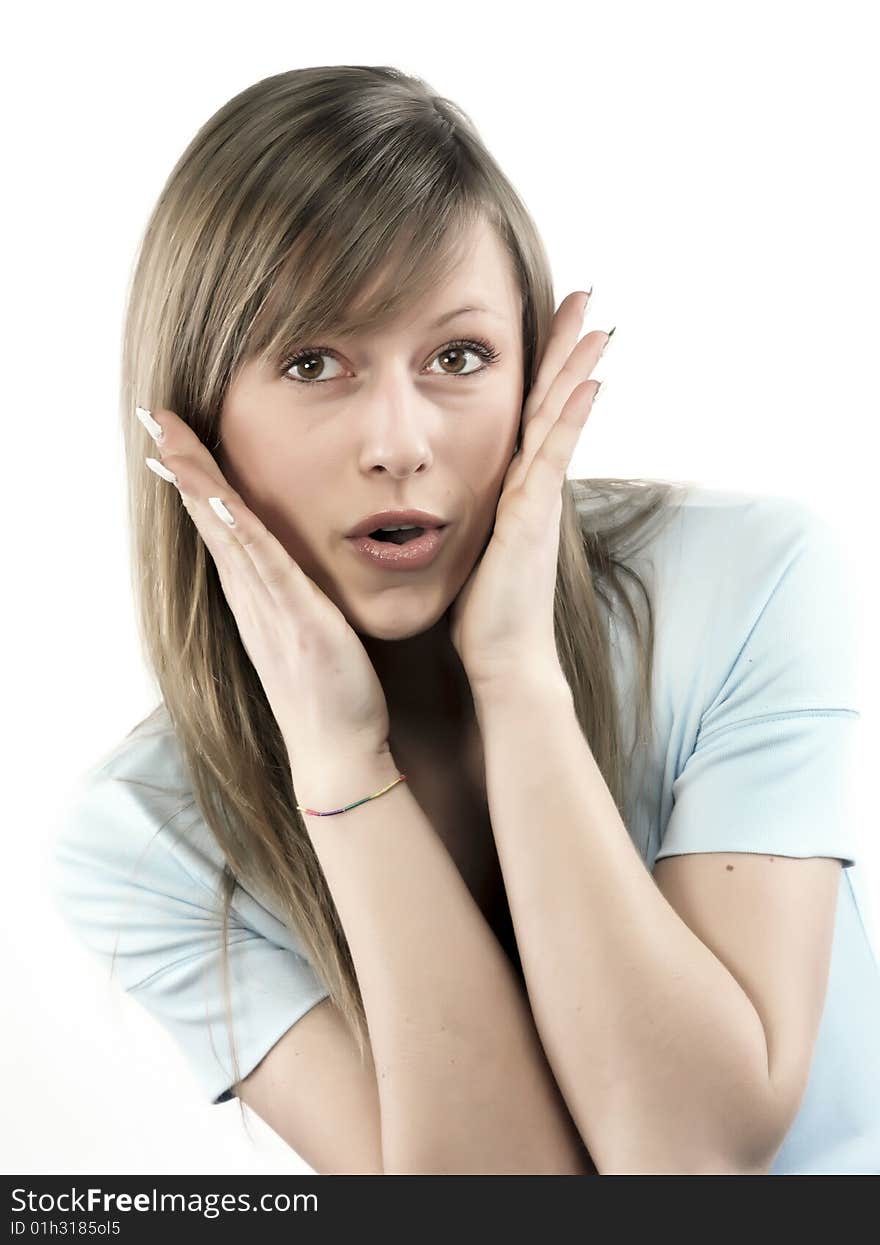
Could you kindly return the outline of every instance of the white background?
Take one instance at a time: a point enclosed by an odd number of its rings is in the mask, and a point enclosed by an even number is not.
[[[0,1166],[7,1173],[285,1173],[311,1170],[254,1115],[248,1139],[236,1104],[209,1106],[172,1040],[71,940],[44,893],[49,845],[78,775],[127,733],[158,698],[139,655],[129,584],[117,388],[123,300],[137,241],[169,169],[198,127],[229,98],[259,78],[307,64],[391,64],[419,76],[464,107],[524,197],[548,245],[558,294],[595,287],[586,329],[618,327],[598,374],[610,382],[583,435],[569,475],[658,477],[802,498],[839,527],[857,569],[866,630],[877,615],[876,365],[878,353],[877,51],[868,3],[609,3],[437,6],[160,3],[44,5],[9,20],[2,76],[6,187],[3,198],[5,263],[2,527],[6,567],[4,897],[0,912],[5,1017],[0,1033],[4,1089]],[[876,949],[880,883],[873,777],[879,744],[877,658],[864,643],[862,869],[875,905],[868,918]]]

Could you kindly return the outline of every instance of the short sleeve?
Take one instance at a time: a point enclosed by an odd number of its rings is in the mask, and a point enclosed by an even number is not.
[[[725,550],[717,555],[712,573],[737,577],[731,589],[715,596],[724,606],[706,620],[705,646],[715,662],[694,745],[673,783],[672,810],[655,859],[683,853],[748,852],[797,857],[832,856],[851,868],[859,853],[859,816],[853,778],[861,714],[858,699],[860,649],[853,562],[845,553],[840,535],[820,516],[801,503],[786,500],[767,507],[760,522],[753,519],[729,531]]]
[[[56,838],[51,888],[56,909],[79,940],[109,968],[120,985],[163,1025],[178,1044],[211,1103],[229,1101],[235,1080],[228,1032],[222,963],[222,902],[205,880],[192,876],[172,847],[168,831],[185,829],[184,823],[201,817],[192,801],[163,823],[138,784],[103,775],[83,785]],[[230,1014],[241,1080],[256,1066],[280,1037],[328,992],[305,958],[244,924],[232,910],[228,924]]]

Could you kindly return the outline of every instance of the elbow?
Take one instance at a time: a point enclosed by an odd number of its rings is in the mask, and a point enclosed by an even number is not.
[[[671,1129],[668,1113],[661,1133],[656,1115],[650,1123],[646,1118],[630,1120],[626,1129],[616,1128],[614,1140],[606,1137],[596,1143],[593,1150],[600,1175],[639,1175],[662,1174],[693,1175],[769,1175],[796,1115],[803,1090],[799,1085],[782,1094],[778,1088],[765,1086],[761,1092],[742,1093],[735,1114],[730,1110],[732,1100],[728,1098],[725,1118],[701,1116],[693,1109]]]
[[[599,1175],[768,1175],[784,1139],[782,1126],[769,1128],[765,1113],[752,1111],[748,1128],[733,1128],[730,1121],[699,1121],[694,1117],[677,1129],[665,1128],[661,1134],[650,1128],[645,1120],[633,1121],[624,1134],[618,1130],[617,1144],[596,1145],[594,1152]]]
[[[638,1144],[623,1145],[616,1153],[600,1152],[597,1161],[599,1175],[768,1175],[783,1140],[775,1132],[771,1142],[765,1135],[760,1143],[754,1143],[754,1139],[727,1138],[723,1145],[698,1144],[694,1136],[691,1144],[684,1143],[681,1137],[651,1138],[645,1130],[633,1129],[633,1137],[639,1139]]]
[[[599,1175],[598,1171],[588,1151],[582,1144],[576,1147],[552,1147],[537,1153],[525,1145],[520,1152],[511,1152],[509,1145],[500,1147],[492,1153],[473,1153],[441,1154],[436,1151],[406,1154],[385,1160],[384,1175]]]
[[[617,1161],[602,1165],[599,1175],[767,1175],[772,1161],[753,1162],[749,1159],[731,1158],[727,1156],[715,1158],[705,1155],[690,1157],[667,1154],[662,1159],[639,1156],[624,1157]]]

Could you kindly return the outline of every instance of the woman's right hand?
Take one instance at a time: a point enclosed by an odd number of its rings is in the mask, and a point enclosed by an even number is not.
[[[235,618],[243,645],[257,672],[293,762],[298,753],[313,753],[316,745],[368,754],[381,753],[388,749],[389,715],[382,686],[361,642],[340,611],[314,583],[226,481],[214,458],[192,429],[171,410],[161,409],[150,413],[164,431],[156,452],[162,465],[176,476],[178,491],[216,565],[224,595]],[[207,500],[218,496],[236,523],[228,527]]]

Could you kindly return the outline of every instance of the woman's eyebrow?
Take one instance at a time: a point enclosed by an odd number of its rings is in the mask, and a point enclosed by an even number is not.
[[[494,316],[500,318],[497,312],[480,304],[475,303],[445,313],[428,326],[432,329],[439,327],[446,322],[461,314],[473,312],[483,312]]]
[[[427,329],[431,331],[441,326],[448,321],[462,314],[475,312],[488,314],[498,319],[504,319],[500,312],[476,302],[470,304],[444,313],[428,325]],[[327,328],[326,332],[331,335],[343,338],[358,338],[358,333],[346,332],[340,328]]]

